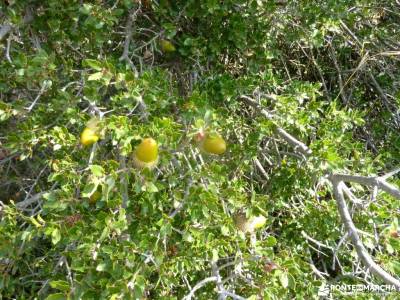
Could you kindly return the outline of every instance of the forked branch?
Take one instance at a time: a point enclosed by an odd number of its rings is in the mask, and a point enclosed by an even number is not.
[[[391,195],[399,199],[400,199],[400,190],[385,181],[386,176],[378,177],[369,177],[337,174],[333,174],[328,177],[333,186],[334,195],[342,221],[344,224],[352,243],[355,248],[358,255],[364,265],[374,274],[382,279],[387,284],[393,285],[398,290],[400,290],[400,281],[387,272],[378,265],[374,261],[367,251],[358,234],[358,230],[354,224],[344,197],[344,191],[346,187],[344,182],[352,182],[374,187],[375,186],[387,192]]]

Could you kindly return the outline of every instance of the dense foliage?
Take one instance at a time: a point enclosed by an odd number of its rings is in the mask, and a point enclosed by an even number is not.
[[[0,171],[0,299],[181,299],[193,291],[195,299],[222,299],[239,296],[250,299],[317,299],[320,286],[331,283],[382,283],[381,278],[371,275],[359,261],[356,251],[345,233],[328,177],[331,172],[369,176],[385,174],[397,166],[400,158],[400,71],[400,5],[398,1],[374,0],[283,1],[273,0],[142,1],[8,0],[0,3]],[[348,186],[357,201],[349,202],[351,213],[366,248],[380,266],[395,277],[400,277],[399,200],[381,191],[354,184]],[[141,140],[151,136],[159,145],[156,168],[137,169],[132,158]],[[204,130],[219,135],[226,141],[226,152],[220,155],[207,155],[196,140]],[[234,216],[238,212],[266,217],[265,227],[250,234],[239,231]],[[80,143],[80,134],[94,116],[98,121],[99,141],[86,147]],[[306,145],[308,152],[285,139],[282,129]],[[195,285],[210,277],[214,278],[194,292]],[[360,299],[381,296],[372,294],[357,294]],[[400,180],[395,175],[390,180],[393,185],[400,184]]]

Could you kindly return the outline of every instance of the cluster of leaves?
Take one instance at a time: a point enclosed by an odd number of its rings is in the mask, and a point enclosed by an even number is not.
[[[227,290],[251,299],[313,298],[322,283],[341,280],[346,283],[362,282],[352,247],[346,241],[336,253],[322,253],[301,232],[334,248],[344,234],[329,187],[322,178],[330,172],[347,172],[368,175],[392,169],[399,161],[398,112],[400,75],[398,69],[399,5],[394,1],[271,1],[250,0],[204,1],[76,1],[66,0],[26,1],[0,3],[1,24],[12,24],[12,30],[0,41],[4,56],[0,61],[0,248],[0,297],[22,299],[182,299],[196,283],[212,275],[212,264],[239,262],[221,270]],[[363,230],[377,233],[378,240],[366,235],[364,242],[388,271],[399,276],[399,239],[391,233],[399,229],[395,216],[400,204],[384,194],[378,200],[355,214],[355,220]],[[160,144],[160,161],[156,170],[135,171],[128,160],[136,144],[149,135]],[[227,142],[229,150],[221,157],[203,156],[192,137],[205,126],[219,132]],[[250,214],[263,214],[267,219],[267,226],[256,234],[256,242],[237,230],[231,215],[242,207]],[[101,117],[105,136],[91,149],[79,146],[79,136],[92,114]],[[307,158],[275,134],[276,127],[283,128],[311,147],[312,155]],[[242,95],[250,96],[274,116],[268,120],[240,99]],[[218,294],[215,285],[209,283],[196,292],[197,299],[213,299]],[[158,42],[168,38],[176,47],[176,52],[163,53]],[[102,192],[95,204],[89,198],[97,191]],[[312,265],[324,274],[323,278],[315,276]],[[363,191],[355,187],[355,193],[361,197]],[[265,167],[261,172],[255,160]]]

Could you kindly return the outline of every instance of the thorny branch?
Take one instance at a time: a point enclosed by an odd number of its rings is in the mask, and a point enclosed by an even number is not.
[[[283,129],[279,127],[276,127],[275,132],[288,143],[297,149],[299,149],[299,151],[305,155],[309,155],[312,153],[311,149],[302,142],[298,140],[290,134]],[[255,100],[245,95],[241,95],[240,98],[241,99],[254,108],[262,115],[266,118],[272,121],[273,117],[268,111],[267,111],[260,106]]]
[[[212,282],[216,282],[217,292],[219,296],[218,295],[218,300],[225,300],[227,296],[233,299],[239,300],[243,300],[246,299],[234,293],[229,291],[224,288],[224,282],[227,280],[223,280],[221,276],[220,275],[219,271],[227,266],[228,266],[228,264],[223,265],[219,267],[218,267],[216,262],[212,260],[211,264],[211,268],[212,276],[204,279],[197,283],[183,299],[184,300],[191,300],[194,295],[196,291],[206,285],[207,283]],[[234,264],[235,263],[229,263],[229,265]]]
[[[136,67],[132,61],[129,57],[129,50],[131,42],[133,31],[133,24],[138,14],[141,10],[141,5],[139,2],[139,7],[135,10],[131,10],[129,13],[128,19],[126,24],[125,35],[124,49],[122,54],[120,58],[118,59],[121,61],[126,61],[131,67],[134,72],[136,77],[138,76],[138,72]]]
[[[354,224],[344,197],[344,182],[352,182],[374,187],[374,185],[400,200],[400,190],[386,182],[382,177],[370,177],[336,174],[331,174],[328,178],[332,184],[335,198],[338,206],[339,213],[354,247],[356,250],[359,257],[365,266],[374,274],[382,279],[386,283],[395,286],[396,290],[400,290],[400,281],[384,270],[377,264],[373,260],[367,251],[359,236],[358,231]]]

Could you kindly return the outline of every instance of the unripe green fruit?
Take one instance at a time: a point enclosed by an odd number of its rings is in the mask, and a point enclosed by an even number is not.
[[[175,52],[176,50],[175,46],[169,41],[164,39],[160,41],[160,43],[162,51],[166,53],[171,52]]]
[[[100,191],[96,190],[89,198],[89,203],[93,204],[97,202],[100,198],[101,200],[102,194]]]

